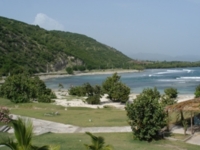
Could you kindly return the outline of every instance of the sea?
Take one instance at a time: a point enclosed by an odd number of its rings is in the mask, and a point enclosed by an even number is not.
[[[172,87],[177,89],[178,93],[181,94],[194,94],[196,86],[200,85],[200,67],[193,67],[193,68],[163,69],[147,69],[143,71],[139,72],[127,73],[118,73],[121,77],[121,81],[129,87],[130,87],[132,93],[140,93],[146,88],[152,88],[156,87],[162,94],[164,91],[164,89]],[[112,74],[100,74],[98,75],[79,75],[71,76],[67,77],[53,78],[46,80],[45,81],[47,87],[53,89],[58,89],[58,85],[61,83],[64,87],[64,89],[68,89],[72,86],[79,86],[83,84],[88,82],[92,85],[101,85],[102,83],[107,77],[112,76]]]

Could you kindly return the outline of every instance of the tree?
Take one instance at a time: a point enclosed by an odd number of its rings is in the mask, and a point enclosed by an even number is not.
[[[124,103],[129,99],[130,89],[129,87],[128,87],[124,84],[120,82],[120,75],[119,77],[117,73],[115,73],[110,77],[109,77],[104,81],[102,85],[103,91],[104,93],[108,94],[108,98],[109,98],[113,101],[119,101]]]
[[[133,134],[136,139],[150,141],[157,138],[159,133],[159,130],[163,128],[166,124],[166,115],[163,109],[159,103],[158,98],[149,94],[150,92],[151,94],[153,90],[151,89],[145,89],[141,94],[137,96],[137,97],[132,104],[127,104],[125,108],[127,112],[127,115],[129,119],[129,122],[133,132]],[[156,95],[159,93],[155,92],[157,93]]]
[[[177,89],[173,88],[166,88],[164,91],[165,95],[169,97],[167,98],[175,98],[173,99],[177,98],[178,94]]]
[[[91,140],[92,144],[88,145],[90,144],[85,144],[86,149],[89,150],[112,150],[113,148],[109,145],[105,145],[105,142],[103,137],[99,136],[100,137],[95,136],[89,132],[87,132],[85,133],[91,137]]]
[[[29,102],[32,100],[36,100],[40,99],[41,102],[43,102],[41,98],[43,97],[47,98],[48,96],[48,99],[55,98],[55,95],[50,89],[46,88],[46,86],[44,82],[37,77],[32,78],[29,74],[18,74],[14,75],[7,77],[3,85],[1,86],[0,91],[0,96],[8,99],[15,103],[22,103]],[[52,100],[47,100],[46,98],[44,102],[49,102]]]
[[[68,74],[73,74],[73,69],[71,67],[67,67],[66,70]]]
[[[198,85],[195,90],[195,94],[194,92],[195,95],[195,99],[196,98],[200,97],[200,85]]]
[[[12,120],[12,127],[13,125],[15,139],[7,138],[3,139],[2,143],[1,141],[0,144],[0,145],[4,145],[8,147],[12,150],[51,150],[50,147],[50,146],[45,145],[47,146],[38,147],[32,144],[33,131],[33,127],[31,121],[29,120],[24,120],[20,118],[16,119],[18,120]]]

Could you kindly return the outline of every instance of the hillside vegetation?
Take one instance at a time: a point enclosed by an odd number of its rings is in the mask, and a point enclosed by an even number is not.
[[[0,17],[0,70],[2,74],[6,74],[9,72],[15,72],[21,70],[25,68],[34,73],[38,72],[55,71],[64,69],[68,66],[83,66],[87,69],[98,69],[115,68],[119,68],[123,66],[127,66],[131,59],[115,49],[108,46],[100,43],[93,39],[84,35],[74,33],[58,31],[48,31],[43,29],[36,25],[31,25],[11,19]]]
[[[11,19],[0,17],[0,76],[5,75],[19,73],[27,70],[31,73],[53,72],[65,69],[69,67],[76,71],[77,70],[84,71],[82,70],[121,68],[126,69],[130,69],[161,68],[191,67],[196,67],[200,66],[200,62],[185,62],[175,61],[171,62],[145,61],[133,60],[117,50],[99,42],[91,38],[81,34],[59,31],[48,31],[39,27],[38,25],[31,25],[18,21]]]

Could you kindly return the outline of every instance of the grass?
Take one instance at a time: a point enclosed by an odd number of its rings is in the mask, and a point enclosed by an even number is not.
[[[65,110],[65,107],[55,105],[51,104],[39,103],[32,103],[14,104],[12,103],[8,100],[4,99],[0,99],[1,105],[11,108],[10,113],[24,116],[36,118],[41,119],[68,124],[84,127],[90,127],[94,126],[98,127],[101,126],[126,126],[128,125],[127,121],[126,112],[122,110],[113,108],[109,108],[97,109],[77,107],[67,107],[67,110]],[[44,114],[51,113],[55,113],[53,112],[58,112],[60,115],[49,116]],[[90,123],[89,119],[93,120]]]
[[[111,133],[113,134],[107,133],[99,133],[93,135],[99,136],[103,136],[105,139],[105,144],[109,144],[112,145],[115,150],[166,150],[172,149],[176,150],[199,150],[200,146],[188,144],[180,141],[161,140],[149,142],[133,140],[132,133]],[[79,133],[73,134],[58,134],[48,133],[40,136],[37,136],[33,138],[33,144],[38,146],[49,145],[58,145],[62,146],[60,150],[83,150],[85,149],[84,144],[90,144],[91,142],[90,138],[88,135],[84,134],[77,134]],[[0,148],[0,150],[9,150],[4,147],[5,148]]]

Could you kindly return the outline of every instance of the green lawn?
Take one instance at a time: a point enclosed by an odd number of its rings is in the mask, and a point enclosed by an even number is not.
[[[99,134],[95,134],[93,135],[99,136],[103,136],[105,139],[106,144],[109,144],[113,146],[115,150],[172,150],[170,149],[177,150],[199,150],[200,146],[188,144],[183,142],[178,141],[162,140],[154,141],[150,142],[140,141],[133,140],[132,135],[131,133],[111,133],[113,134],[107,133],[103,133]],[[83,150],[85,149],[84,144],[88,144],[91,143],[90,138],[88,135],[84,134],[55,134],[50,133],[34,137],[33,142],[33,144],[38,146],[47,145],[58,145],[62,146],[60,150]],[[5,148],[0,148],[0,150],[9,150],[4,147]]]
[[[89,108],[78,108],[68,107],[66,111],[64,107],[51,104],[39,103],[34,103],[14,104],[12,103],[8,100],[4,99],[0,99],[1,105],[4,106],[11,108],[10,113],[25,116],[41,119],[47,120],[68,124],[84,127],[89,127],[94,126],[98,127],[99,126],[128,126],[126,112],[123,110],[112,108],[93,109]],[[48,116],[44,114],[49,113],[51,113],[52,112],[57,112],[61,115],[53,116]],[[91,123],[89,120],[90,118],[92,121]]]

